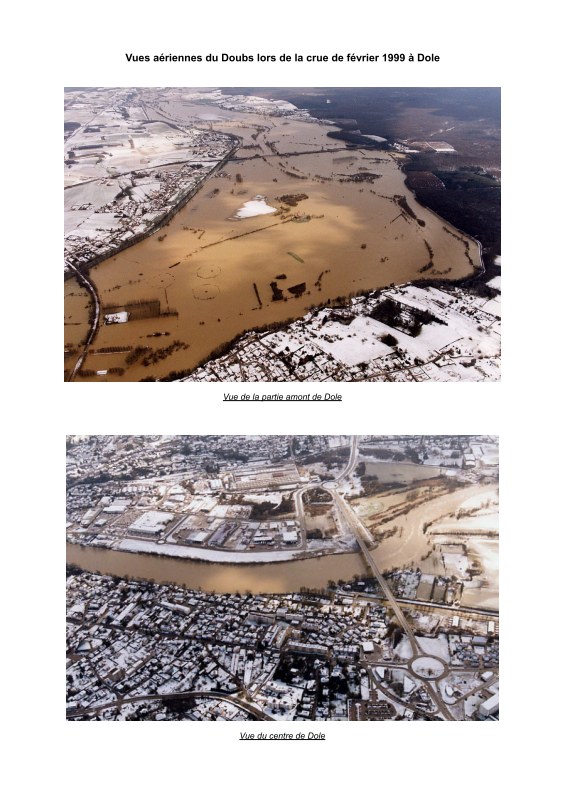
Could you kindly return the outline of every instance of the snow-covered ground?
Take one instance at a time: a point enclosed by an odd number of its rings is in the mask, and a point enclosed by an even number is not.
[[[64,156],[65,260],[73,266],[79,267],[108,256],[133,237],[146,234],[176,205],[203,181],[234,145],[233,137],[211,130],[206,131],[193,127],[183,127],[161,120],[149,119],[144,108],[131,98],[131,90],[115,89],[102,91],[85,91],[81,93],[81,102],[73,102],[72,92],[66,95],[65,123],[80,126],[64,133]]]
[[[274,207],[268,206],[264,198],[254,198],[254,199],[245,203],[237,212],[235,216],[240,219],[253,217],[272,213],[278,210]]]
[[[247,334],[228,355],[196,370],[186,381],[427,381],[498,381],[500,377],[501,326],[499,297],[489,300],[456,286],[448,288],[420,287],[407,284],[383,291],[378,298],[363,296],[353,299],[344,310],[318,309],[277,332],[264,334]],[[407,316],[423,311],[431,312],[437,320],[423,325],[416,337],[374,319],[374,310],[385,298],[400,304]]]
[[[461,504],[453,515],[435,521],[430,530],[430,534],[439,535],[452,533],[479,532],[499,532],[499,502],[498,493],[491,490],[468,499]]]
[[[460,533],[480,531],[485,533],[492,531],[497,532],[499,529],[499,517],[498,513],[492,513],[479,515],[475,517],[467,517],[458,519],[452,518],[433,525],[430,530],[430,534],[437,534]]]
[[[316,344],[321,350],[349,366],[354,366],[361,362],[392,354],[393,350],[390,346],[384,344],[379,338],[385,334],[388,327],[370,318],[356,317],[348,327],[338,322],[328,322],[324,327],[324,336],[317,339]],[[287,347],[287,339],[283,334],[278,337],[273,334],[273,341],[277,341],[283,348]],[[293,343],[295,350],[297,343]]]
[[[305,551],[295,550],[260,552],[251,553],[215,550],[211,548],[193,548],[188,546],[144,541],[125,538],[115,544],[114,549],[119,550],[143,553],[153,553],[176,557],[205,561],[227,563],[266,563],[278,561],[289,561],[298,556],[303,556]]]
[[[446,635],[441,633],[437,638],[415,637],[424,652],[432,656],[436,656],[446,662],[450,661],[449,647]]]
[[[402,638],[399,644],[394,648],[394,654],[401,659],[410,659],[412,656],[412,649],[409,641],[407,636],[402,634]]]
[[[283,100],[274,100],[253,96],[224,94],[221,89],[195,91],[182,94],[182,100],[192,102],[214,105],[223,109],[244,112],[262,113],[269,115],[281,115],[315,121],[306,111],[299,109],[291,103]],[[202,115],[202,119],[208,119],[210,115]],[[171,97],[176,96],[173,91]]]
[[[476,495],[462,502],[458,509],[459,510],[469,511],[476,510],[483,510],[498,507],[499,499],[498,491],[490,491],[482,494]]]

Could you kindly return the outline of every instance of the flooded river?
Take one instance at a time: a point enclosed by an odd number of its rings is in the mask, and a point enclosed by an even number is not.
[[[331,555],[287,562],[261,565],[228,565],[129,553],[66,543],[66,562],[91,572],[154,581],[158,583],[172,583],[208,592],[227,593],[284,593],[298,591],[303,587],[314,589],[325,589],[330,580],[349,580],[356,574],[364,574],[367,568],[360,554]]]
[[[170,112],[178,116],[182,112],[185,123],[203,128],[203,113],[222,117],[215,128],[241,136],[244,145],[224,169],[228,176],[213,176],[163,230],[90,270],[102,304],[124,304],[145,300],[159,300],[162,311],[175,309],[179,316],[149,318],[100,328],[93,348],[149,346],[158,351],[179,342],[167,356],[148,366],[126,364],[124,353],[89,355],[83,367],[92,370],[124,368],[126,373],[82,380],[139,380],[148,376],[163,377],[172,371],[192,369],[218,347],[249,329],[302,316],[310,307],[342,296],[417,279],[433,252],[433,268],[424,272],[425,277],[444,276],[459,278],[472,272],[463,237],[418,203],[406,189],[399,156],[379,151],[346,149],[345,144],[325,136],[333,128],[315,123],[224,111],[215,107],[180,104]],[[234,220],[237,210],[257,195],[263,196],[269,206],[288,211]],[[67,323],[86,322],[86,300],[67,297],[65,311]],[[405,196],[414,216],[402,213],[393,195]],[[73,345],[73,334],[83,334],[83,326],[66,325],[66,340]],[[308,195],[294,206],[285,206],[284,195]],[[469,240],[469,255],[474,264],[481,263],[477,246]],[[350,179],[366,171],[378,177],[372,183]],[[274,300],[271,284],[276,281],[284,299]],[[297,298],[288,289],[304,283],[305,292]],[[298,222],[288,219],[293,213],[311,217],[310,221]],[[167,334],[156,339],[154,333]]]

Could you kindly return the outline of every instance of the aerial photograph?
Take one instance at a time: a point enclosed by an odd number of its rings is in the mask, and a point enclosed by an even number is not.
[[[221,382],[404,381],[497,382],[501,372],[501,93],[499,88],[189,88],[67,87],[64,92],[64,380],[68,382],[147,381]]]
[[[67,435],[66,440],[66,719],[72,721],[373,721],[388,720],[499,721],[499,442],[494,435],[190,435]]]

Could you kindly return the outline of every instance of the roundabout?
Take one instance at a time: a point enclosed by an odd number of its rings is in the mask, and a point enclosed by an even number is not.
[[[449,671],[448,665],[442,660],[435,656],[423,655],[419,655],[412,658],[408,664],[408,669],[415,677],[430,680],[437,680],[445,677]]]

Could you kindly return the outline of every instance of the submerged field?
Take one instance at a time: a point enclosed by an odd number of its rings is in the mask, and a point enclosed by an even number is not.
[[[431,481],[429,486],[399,492],[383,493],[353,501],[354,508],[369,530],[377,545],[375,553],[380,569],[385,572],[401,568],[419,569],[423,572],[442,577],[448,576],[466,581],[461,601],[463,605],[498,608],[498,534],[498,486],[493,485],[486,493],[484,485],[476,484],[456,489]]]
[[[329,125],[225,111],[213,106],[165,103],[164,111],[192,125],[208,125],[213,115],[215,128],[238,135],[244,142],[235,159],[227,163],[224,177],[214,176],[163,230],[90,270],[103,307],[131,310],[128,323],[101,326],[90,351],[123,349],[121,353],[88,354],[82,370],[98,372],[118,367],[120,373],[76,378],[80,380],[141,380],[195,367],[216,349],[246,330],[302,316],[312,305],[324,304],[338,297],[425,277],[460,278],[481,262],[477,246],[416,202],[405,185],[399,156],[380,151],[347,149],[344,144],[328,138]],[[76,348],[88,329],[88,298],[73,280],[65,285],[65,347]],[[235,219],[236,212],[259,195],[277,212]]]

